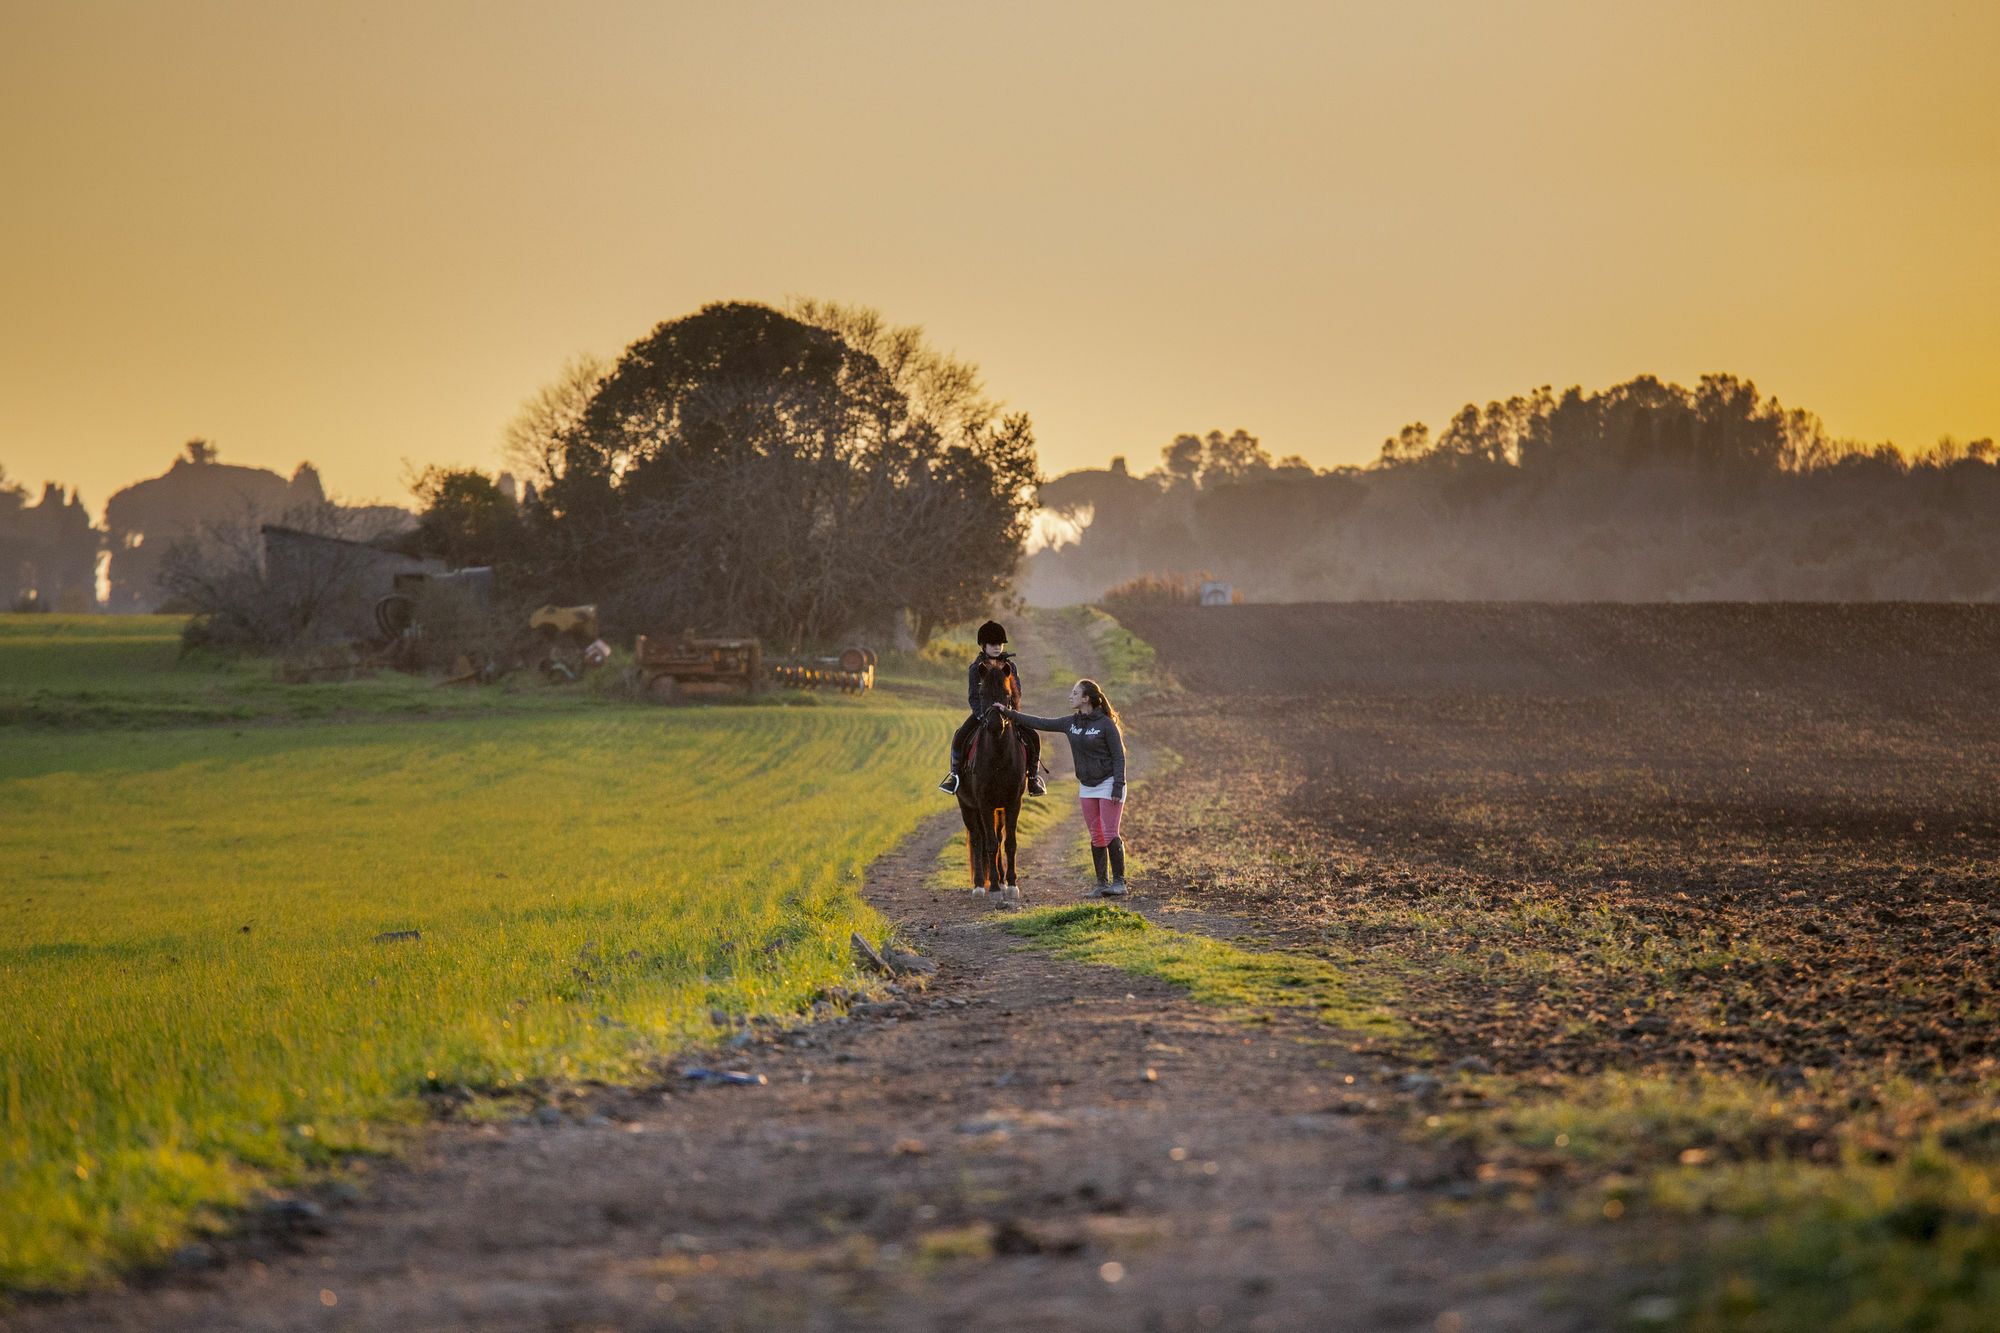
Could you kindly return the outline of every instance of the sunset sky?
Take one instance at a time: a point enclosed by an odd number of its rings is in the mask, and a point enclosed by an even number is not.
[[[575,352],[612,356],[655,324],[716,300],[814,296],[874,306],[983,366],[992,392],[1034,416],[1050,473],[1126,455],[1147,468],[1175,432],[1242,427],[1319,465],[1366,461],[1400,424],[1532,387],[1731,370],[1822,416],[1835,434],[1914,447],[2000,432],[2000,12],[1990,0],[1920,3],[841,4],[148,3],[0,0],[0,464],[13,481],[78,485],[95,513],[116,487],[163,470],[189,436],[211,437],[224,460],[289,470],[309,458],[341,497],[406,502],[403,461],[492,465],[502,423]]]

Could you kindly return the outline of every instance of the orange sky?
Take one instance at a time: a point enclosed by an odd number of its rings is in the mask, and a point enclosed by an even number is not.
[[[1643,371],[1683,380],[1725,368],[1823,416],[1834,433],[1913,446],[2000,432],[2000,7],[1985,0],[1878,3],[881,4],[142,3],[0,0],[0,464],[14,481],[79,484],[94,511],[118,485],[162,470],[189,435],[214,438],[224,461],[290,468],[310,458],[340,496],[403,502],[402,461],[492,464],[499,427],[575,351],[612,355],[655,324],[715,299],[808,295],[874,305],[983,365],[993,391],[1034,416],[1051,473],[1125,454],[1144,468],[1176,431],[1243,427],[1320,465],[1366,460],[1399,424],[1546,382],[1600,387]]]

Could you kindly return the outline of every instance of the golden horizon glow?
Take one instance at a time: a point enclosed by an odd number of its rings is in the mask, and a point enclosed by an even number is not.
[[[1125,454],[1143,471],[1176,432],[1241,427],[1318,465],[1366,461],[1399,425],[1547,383],[1601,388],[1643,372],[1683,382],[1722,369],[1821,415],[1834,434],[1904,446],[2000,433],[2000,81],[2000,7],[1969,4],[1378,4],[934,6],[44,4],[0,6],[0,464],[14,482],[78,486],[95,514],[114,489],[163,470],[190,436],[213,439],[225,461],[289,471],[309,459],[339,496],[404,503],[404,462],[495,465],[499,428],[575,352],[612,356],[656,324],[715,300],[807,295],[874,306],[982,365],[992,391],[1033,414],[1051,474]]]

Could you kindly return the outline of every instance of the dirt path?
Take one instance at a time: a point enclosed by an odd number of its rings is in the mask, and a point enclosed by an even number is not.
[[[867,894],[940,968],[904,1015],[759,1033],[729,1064],[765,1076],[764,1086],[609,1089],[548,1123],[440,1127],[417,1157],[382,1168],[367,1195],[334,1213],[322,1234],[263,1233],[221,1246],[219,1266],[177,1271],[98,1298],[18,1308],[0,1327],[15,1329],[954,1329],[1560,1329],[1604,1326],[1600,1313],[1550,1314],[1541,1288],[1575,1254],[1575,1234],[1535,1215],[1445,1217],[1446,1200],[1467,1190],[1455,1167],[1403,1143],[1378,1120],[1329,1110],[1360,1087],[1381,1098],[1376,1068],[1308,1021],[1239,1026],[1163,984],[1019,950],[969,894],[934,890],[930,872],[958,817],[946,810],[867,874]],[[1063,824],[1023,856],[1029,903],[1073,900],[1085,886],[1060,862],[1074,830]]]

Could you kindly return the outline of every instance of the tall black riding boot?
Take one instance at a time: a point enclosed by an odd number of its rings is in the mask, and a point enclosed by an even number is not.
[[[1104,847],[1093,845],[1091,851],[1095,871],[1096,883],[1099,889],[1103,888],[1107,882],[1107,873],[1108,849]]]
[[[1121,838],[1112,838],[1105,849],[1108,854],[1112,879],[1107,891],[1114,896],[1123,895],[1127,890],[1125,879],[1124,851]]]

